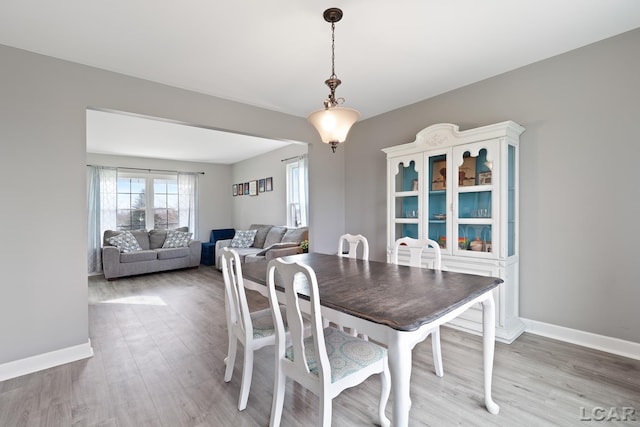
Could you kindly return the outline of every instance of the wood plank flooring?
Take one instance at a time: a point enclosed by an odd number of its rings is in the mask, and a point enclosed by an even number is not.
[[[273,348],[260,349],[256,354],[253,379],[247,410],[237,411],[242,356],[240,351],[232,381],[224,384],[223,378],[227,341],[221,273],[211,267],[201,266],[196,269],[153,274],[107,282],[101,276],[89,278],[89,303],[90,335],[95,357],[0,382],[0,427],[32,426],[229,426],[240,427],[267,426],[269,422],[273,376]],[[501,409],[499,415],[491,415],[484,409],[482,385],[482,347],[481,338],[443,327],[441,340],[445,377],[439,378],[433,374],[431,344],[428,340],[415,347],[413,355],[411,426],[571,426],[599,425],[602,416],[609,414],[618,419],[606,425],[640,426],[640,362],[525,333],[511,345],[496,343],[493,395]],[[381,386],[376,376],[338,396],[333,403],[333,426],[376,426],[376,401]],[[289,381],[286,393],[282,426],[308,426],[317,424],[318,400],[312,393]],[[250,305],[255,309],[269,306],[267,300],[257,293],[249,292]],[[386,411],[391,412],[392,399]]]

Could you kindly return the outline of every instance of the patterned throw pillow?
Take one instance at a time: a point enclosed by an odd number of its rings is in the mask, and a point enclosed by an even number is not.
[[[130,252],[141,251],[142,249],[138,242],[132,233],[128,231],[123,231],[123,232],[108,239],[109,244],[117,247],[121,253],[126,253]]]
[[[252,246],[257,232],[257,229],[251,230],[237,230],[233,238],[230,246],[233,248],[247,248]]]
[[[167,230],[167,234],[164,242],[162,248],[170,248],[187,247],[191,239],[192,233],[188,232],[173,230]]]

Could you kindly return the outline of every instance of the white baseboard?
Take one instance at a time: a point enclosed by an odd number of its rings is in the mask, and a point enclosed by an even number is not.
[[[86,343],[70,347],[6,363],[0,365],[0,381],[6,380],[35,372],[79,360],[91,357],[94,355],[90,340]]]
[[[526,327],[525,332],[534,334],[590,348],[634,359],[640,360],[640,343],[633,342],[591,333],[546,323],[528,319],[521,318]]]

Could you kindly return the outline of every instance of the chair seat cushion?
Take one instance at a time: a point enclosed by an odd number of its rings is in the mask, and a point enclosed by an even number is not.
[[[120,255],[120,263],[128,263],[144,261],[149,261],[154,260],[158,257],[156,251],[152,250],[140,250],[138,251],[122,253]]]
[[[331,381],[335,382],[351,374],[384,358],[386,354],[386,349],[372,342],[364,340],[360,338],[352,336],[332,327],[327,327],[323,331],[328,358],[331,366]],[[318,370],[317,362],[315,356],[315,347],[313,341],[313,337],[307,337],[304,341],[306,359],[310,371],[317,374]],[[286,358],[293,361],[293,347],[289,346],[286,350]]]
[[[253,339],[259,339],[275,335],[276,331],[274,326],[272,313],[270,308],[249,313],[253,327]],[[280,309],[285,326],[285,330],[287,330],[286,319],[286,312],[284,306],[280,306]]]
[[[176,248],[164,248],[156,249],[158,259],[163,260],[168,259],[181,258],[186,257],[190,255],[190,247],[178,247]]]

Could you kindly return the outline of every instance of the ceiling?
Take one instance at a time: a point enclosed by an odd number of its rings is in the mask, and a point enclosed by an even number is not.
[[[395,2],[380,0],[278,0],[260,1],[256,0],[171,2],[116,0],[105,2],[78,0],[3,0],[0,4],[0,44],[6,45],[302,117],[319,108],[329,92],[323,82],[330,76],[331,30],[321,13],[328,7],[340,7],[344,12],[344,18],[336,24],[336,73],[343,83],[337,90],[337,96],[346,98],[345,105],[360,111],[365,119],[534,62],[640,27],[640,0],[406,0]]]
[[[116,113],[108,111],[87,110],[87,151],[91,153],[163,159],[221,164],[233,164],[277,149],[289,145],[292,141],[280,141],[245,135],[130,114]]]

